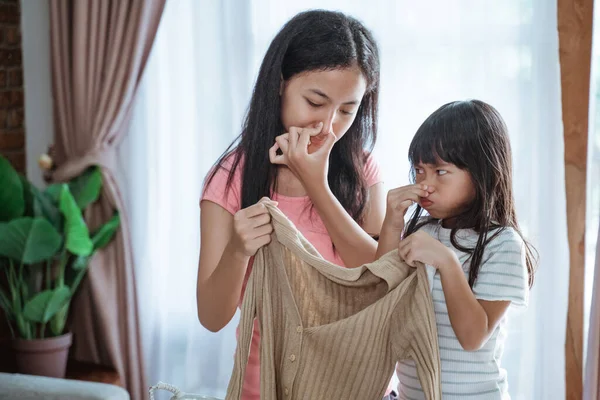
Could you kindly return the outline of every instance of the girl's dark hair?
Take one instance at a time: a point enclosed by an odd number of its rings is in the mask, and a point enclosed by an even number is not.
[[[440,160],[453,164],[469,173],[475,188],[476,195],[471,205],[459,215],[453,218],[454,223],[450,236],[451,242],[457,249],[470,254],[469,284],[472,289],[480,270],[485,246],[507,227],[513,228],[523,239],[526,247],[526,261],[529,278],[529,287],[533,285],[535,268],[537,261],[534,255],[535,250],[523,237],[517,221],[512,184],[512,154],[506,124],[497,110],[484,102],[477,100],[451,102],[441,107],[428,117],[418,130],[409,147],[409,159],[412,165],[411,174],[412,182],[416,181],[414,166],[420,163],[435,164]],[[421,218],[422,209],[418,204],[406,228],[405,236],[412,234],[425,225],[440,221],[432,217]],[[467,248],[458,243],[456,236],[458,230],[472,228],[480,235],[474,248]]]
[[[353,123],[347,132],[333,147],[330,157],[328,177],[329,186],[344,208],[359,223],[364,216],[368,193],[363,172],[366,157],[371,151],[376,141],[379,86],[379,57],[376,43],[372,35],[359,21],[342,13],[319,10],[301,12],[287,22],[272,41],[262,62],[241,133],[218,160],[207,180],[207,186],[230,155],[233,161],[226,186],[229,191],[235,171],[242,159],[241,207],[245,208],[255,203],[264,196],[270,197],[275,190],[277,167],[270,162],[268,152],[277,137],[285,132],[281,119],[280,90],[281,78],[287,80],[303,72],[331,70],[356,66],[361,70],[367,82],[367,88]]]

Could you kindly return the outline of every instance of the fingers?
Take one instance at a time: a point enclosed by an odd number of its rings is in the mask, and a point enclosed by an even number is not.
[[[398,247],[398,253],[400,258],[407,264],[412,267],[416,267],[414,261],[411,256],[411,250],[410,246],[403,245],[404,240],[402,241],[401,241]]]
[[[278,146],[274,146],[269,150],[270,162],[283,165],[284,157],[276,155],[277,150],[280,149],[284,156],[291,156],[291,154],[299,151],[304,152],[308,152],[308,148],[312,143],[311,138],[320,135],[322,131],[323,123],[321,121],[315,125],[303,128],[295,127],[290,127],[289,132],[276,137],[275,141]],[[333,143],[327,143],[329,146],[322,146],[330,148],[335,141],[335,137],[333,138],[326,137],[326,141],[333,139]]]
[[[287,165],[287,156],[288,150],[291,145],[289,140],[290,136],[287,132],[284,134],[280,135],[275,138],[275,143],[269,150],[269,159],[272,164]],[[277,150],[281,150],[281,154],[277,154]]]
[[[245,209],[244,209],[242,213],[240,213],[243,218],[252,218],[262,214],[264,214],[268,212],[265,204],[259,202]]]
[[[332,148],[335,143],[337,138],[334,134],[330,132],[326,136],[322,146],[315,152],[318,153],[325,153],[329,154],[332,149]]]
[[[387,200],[388,209],[405,212],[414,203],[418,203],[422,198],[426,198],[433,192],[433,188],[429,186],[420,184],[414,184],[390,190],[388,193]]]
[[[298,132],[298,134],[305,132],[310,136],[316,136],[320,134],[322,130],[323,126],[323,122],[319,122],[315,125],[303,128],[297,128]],[[293,129],[292,127],[290,131]]]
[[[388,199],[387,204],[388,210],[392,211],[396,211],[404,213],[415,203],[418,203],[419,197],[413,194],[406,194],[402,196],[398,196],[398,198],[394,198]]]
[[[289,148],[293,150],[297,148],[298,138],[298,136],[302,133],[303,129],[301,128],[291,127],[289,131],[289,133],[279,136],[279,137],[287,135],[287,137],[289,141]]]
[[[253,228],[258,228],[268,224],[269,226],[270,224],[271,218],[269,213],[267,211],[266,213],[260,214],[251,218],[250,220]]]
[[[388,193],[393,197],[402,196],[410,193],[416,195],[416,197],[426,197],[433,192],[433,188],[427,185],[417,184],[412,184],[414,185],[409,185],[393,189]]]
[[[404,256],[410,251],[411,247],[412,238],[411,236],[413,235],[409,235],[409,236],[401,240],[398,245],[398,250],[401,255]]]
[[[260,201],[244,210],[243,217],[250,218],[258,216],[262,214],[266,214],[268,213],[265,202],[266,203],[276,206],[278,203],[264,196]]]
[[[254,233],[256,238],[258,238],[262,236],[269,235],[273,232],[273,228],[272,224],[268,223],[270,224],[263,225],[259,227],[254,229],[253,233]]]
[[[256,204],[236,212],[234,216],[234,234],[232,238],[235,248],[241,250],[245,256],[253,256],[259,248],[269,243],[271,234],[273,231],[273,227],[268,209],[268,206],[277,206],[278,203],[266,197],[262,197]]]
[[[406,238],[401,240],[398,245],[398,251],[401,256],[402,258],[409,247],[408,246],[410,238],[410,236]]]
[[[310,138],[311,138],[310,131],[306,129],[301,130],[301,131],[297,141],[297,145],[299,149],[307,149],[308,147],[311,143]]]
[[[277,142],[269,149],[269,159],[272,164],[286,165],[285,159],[285,155],[283,154],[280,155],[276,153],[280,148]]]
[[[275,137],[275,143],[269,150],[269,159],[272,164],[283,165],[290,167],[303,161],[306,155],[308,155],[320,152],[321,156],[329,154],[337,138],[333,133],[330,133],[322,135],[322,131],[323,123],[321,122],[312,126],[303,128],[293,127],[289,127],[289,132]],[[278,154],[279,149],[282,154]]]
[[[320,135],[322,131],[323,123],[319,122],[318,124],[311,126],[303,128],[291,127],[289,133],[290,149],[294,150],[298,149],[304,151],[312,143],[311,138]]]
[[[391,199],[392,204],[398,204],[408,200],[412,202],[418,202],[420,198],[421,197],[413,192],[404,192]]]
[[[297,137],[297,135],[295,134],[288,134],[288,133],[281,135],[277,136],[275,140],[284,155],[288,153],[288,150],[291,146],[292,149],[296,147]],[[295,137],[296,139],[292,140],[290,139],[293,138]]]
[[[410,249],[406,249],[401,253],[399,250],[399,255],[402,260],[408,265],[413,268],[417,266],[416,262],[417,261],[413,259],[411,249],[409,248]]]
[[[401,202],[400,203],[396,208],[400,210],[404,210],[408,209],[411,205],[415,203],[417,201],[410,200],[406,200]]]
[[[318,122],[320,123],[315,124],[305,127],[290,127],[289,131],[290,135],[290,143],[296,144],[299,138],[303,135],[308,135],[308,143],[310,143],[310,138],[322,134],[323,122]]]
[[[271,241],[271,236],[270,234],[266,234],[259,237],[258,237],[252,241],[250,245],[254,248],[258,249],[270,243]]]

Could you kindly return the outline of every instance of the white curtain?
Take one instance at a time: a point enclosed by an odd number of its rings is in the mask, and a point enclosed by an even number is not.
[[[383,169],[388,189],[408,183],[408,166],[406,156],[409,143],[420,123],[440,105],[456,99],[478,98],[497,106],[510,127],[514,158],[516,203],[522,227],[542,256],[528,311],[513,314],[503,364],[508,370],[512,399],[559,399],[564,395],[564,348],[568,276],[559,67],[555,2],[540,0],[511,0],[492,2],[473,0],[445,0],[418,2],[407,0],[315,0],[284,2],[275,0],[237,1],[169,0],[140,93],[131,132],[121,150],[123,168],[129,179],[129,199],[134,235],[144,341],[151,382],[167,381],[186,391],[223,397],[234,360],[236,318],[218,335],[202,329],[196,317],[195,290],[199,244],[199,198],[202,180],[212,164],[239,131],[258,67],[272,37],[283,24],[297,12],[313,7],[345,11],[363,21],[379,42],[382,66],[379,130],[380,138],[374,152]]]

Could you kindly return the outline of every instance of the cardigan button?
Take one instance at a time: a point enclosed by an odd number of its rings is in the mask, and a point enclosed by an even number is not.
[[[289,394],[289,389],[286,387],[285,386],[284,391],[285,395],[288,396]]]
[[[293,353],[289,358],[291,362],[294,362],[296,359],[296,357]]]
[[[298,326],[296,329],[297,334],[298,333],[302,333],[303,329],[302,330],[302,326]]]

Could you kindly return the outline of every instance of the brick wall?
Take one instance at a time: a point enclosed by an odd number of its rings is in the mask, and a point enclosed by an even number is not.
[[[24,102],[20,18],[20,4],[18,0],[0,0],[0,154],[6,156],[18,171],[25,174]],[[3,310],[0,308],[0,355],[0,371],[11,370],[13,362],[12,353],[8,352],[10,333]]]
[[[24,174],[26,169],[25,158],[24,100],[20,18],[20,4],[18,0],[0,0],[0,154],[7,157],[16,169]]]

